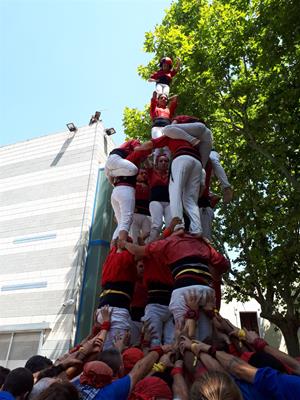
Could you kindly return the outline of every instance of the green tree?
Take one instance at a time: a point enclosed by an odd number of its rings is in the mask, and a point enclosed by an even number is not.
[[[290,354],[300,355],[297,333],[300,326],[300,242],[300,209],[299,153],[300,143],[299,121],[300,95],[300,3],[296,0],[222,0],[177,0],[171,6],[160,25],[156,26],[153,32],[147,32],[145,38],[145,52],[154,52],[155,56],[148,66],[139,67],[139,74],[147,79],[162,55],[181,58],[182,67],[170,89],[179,95],[179,113],[198,115],[207,120],[214,134],[215,146],[222,156],[226,170],[235,189],[235,199],[230,206],[219,210],[216,229],[219,239],[239,255],[233,262],[234,267],[227,280],[227,300],[233,297],[243,300],[253,297],[260,303],[262,311],[261,315],[279,327],[283,334]],[[148,127],[139,120],[136,112],[134,125],[149,132]],[[128,135],[135,132],[134,127],[126,125],[126,131]],[[131,111],[127,109],[125,115],[129,116]]]

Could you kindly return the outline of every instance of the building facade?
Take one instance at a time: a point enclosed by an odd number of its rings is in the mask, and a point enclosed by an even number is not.
[[[100,121],[89,126],[85,126],[74,132],[66,131],[7,146],[0,148],[0,365],[12,368],[23,365],[30,356],[37,353],[54,358],[67,351],[75,339],[80,294],[89,240],[89,232],[93,215],[96,191],[99,178],[99,169],[106,159],[109,152],[115,147],[111,137],[106,135],[103,125]]]

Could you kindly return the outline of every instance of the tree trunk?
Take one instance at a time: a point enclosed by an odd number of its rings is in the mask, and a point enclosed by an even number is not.
[[[281,330],[285,340],[287,348],[288,354],[293,357],[297,357],[300,356],[300,346],[298,337],[298,333],[299,325],[294,323],[294,321],[288,320],[284,320],[277,324],[280,329]]]

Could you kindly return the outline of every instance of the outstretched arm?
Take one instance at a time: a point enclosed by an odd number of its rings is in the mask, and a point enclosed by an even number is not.
[[[139,246],[139,245],[127,242],[125,244],[125,248],[132,254],[137,256],[144,257],[145,255],[145,250],[146,246]]]

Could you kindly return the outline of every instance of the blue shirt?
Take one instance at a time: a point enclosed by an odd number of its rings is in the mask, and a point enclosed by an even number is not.
[[[10,393],[6,391],[0,391],[0,400],[15,400],[15,397]]]
[[[278,371],[268,367],[258,369],[255,376],[254,384],[253,384],[256,389],[265,396],[266,399],[283,400],[300,400],[300,377],[295,375],[291,375],[283,374]]]
[[[130,392],[131,380],[130,376],[126,375],[125,377],[118,379],[110,384],[100,389],[96,389],[89,385],[82,385],[79,383],[79,379],[72,382],[77,388],[80,393],[80,398],[83,400],[126,400]]]

